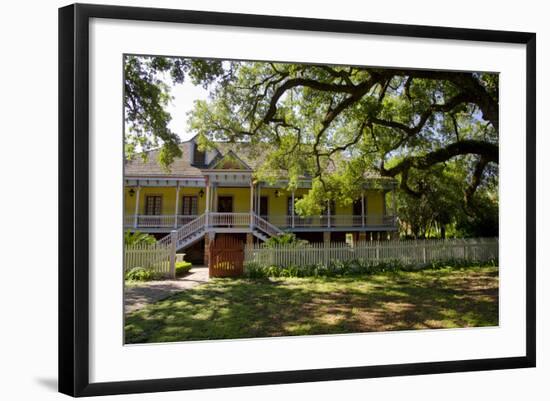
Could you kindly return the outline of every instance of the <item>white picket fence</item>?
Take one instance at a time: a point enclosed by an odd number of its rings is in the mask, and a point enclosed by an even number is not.
[[[365,260],[373,263],[398,260],[405,264],[417,264],[455,259],[456,260],[466,260],[482,262],[498,258],[498,238],[476,238],[474,239],[455,239],[372,241],[359,242],[351,246],[346,243],[313,243],[297,247],[285,245],[277,245],[272,248],[268,248],[263,245],[248,246],[245,250],[245,263],[253,262],[263,265],[286,267],[291,266],[303,266],[319,264],[327,264],[332,261]]]
[[[125,272],[135,267],[142,267],[162,274],[169,275],[170,273],[170,262],[172,249],[170,245],[164,245],[156,243],[154,244],[146,244],[126,245],[124,251],[124,264]]]

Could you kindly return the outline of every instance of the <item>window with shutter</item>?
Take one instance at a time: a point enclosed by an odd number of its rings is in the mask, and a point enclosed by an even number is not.
[[[355,200],[353,204],[353,215],[356,216],[360,216],[362,213],[362,200],[360,199],[356,200]]]
[[[195,143],[194,147],[193,160],[193,164],[203,166],[205,163],[205,152],[199,150],[198,146]]]
[[[197,215],[198,211],[198,198],[195,196],[183,196],[182,209],[182,215]]]
[[[162,211],[162,196],[158,195],[149,195],[144,199],[146,200],[145,209],[145,214],[148,215],[161,215]]]
[[[331,200],[329,201],[330,205],[330,215],[332,216],[336,214],[336,205],[334,200]],[[327,215],[328,213],[328,204],[324,209],[324,214]]]

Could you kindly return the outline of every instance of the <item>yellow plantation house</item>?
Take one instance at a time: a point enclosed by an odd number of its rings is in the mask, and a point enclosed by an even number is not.
[[[364,187],[361,197],[351,205],[342,205],[328,201],[322,215],[303,217],[296,214],[294,208],[295,201],[308,192],[312,181],[306,177],[300,180],[295,191],[286,191],[288,182],[282,179],[273,184],[254,181],[254,169],[262,163],[263,150],[245,143],[215,143],[215,149],[201,152],[193,139],[181,144],[182,157],[176,159],[167,172],[157,161],[157,151],[150,151],[146,160],[138,157],[125,163],[124,187],[125,229],[150,233],[159,238],[175,238],[177,251],[185,250],[188,259],[196,263],[204,262],[203,257],[210,241],[218,234],[237,236],[248,243],[265,240],[286,231],[311,242],[377,239],[385,239],[397,233],[397,226],[394,197],[386,195],[395,190],[396,180],[372,177]],[[387,204],[387,197],[392,200],[390,208]]]

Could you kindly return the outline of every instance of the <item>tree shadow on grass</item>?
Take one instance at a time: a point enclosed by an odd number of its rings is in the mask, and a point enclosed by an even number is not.
[[[493,326],[498,324],[498,273],[494,271],[472,271],[464,273],[398,273],[359,277],[253,280],[216,279],[202,286],[179,293],[137,312],[128,315],[126,322],[126,343],[162,342],[324,334],[439,328]]]

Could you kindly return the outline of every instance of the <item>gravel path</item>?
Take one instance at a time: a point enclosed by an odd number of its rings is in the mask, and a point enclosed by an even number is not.
[[[176,292],[192,288],[208,281],[208,267],[195,267],[190,269],[189,275],[173,280],[164,280],[133,284],[130,286],[125,286],[125,312],[128,313],[142,308],[147,305],[168,297]]]

